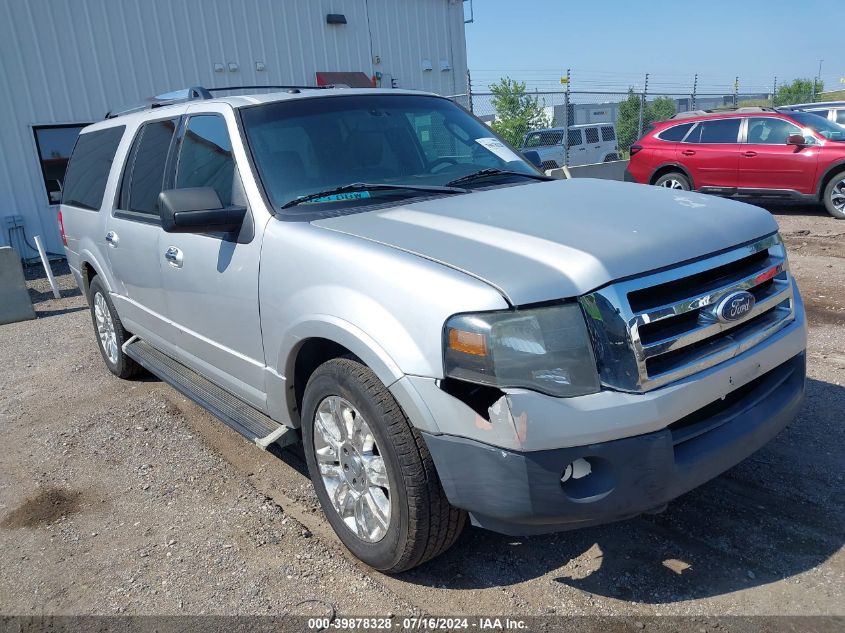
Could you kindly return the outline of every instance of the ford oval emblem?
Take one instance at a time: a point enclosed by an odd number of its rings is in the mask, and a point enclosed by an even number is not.
[[[714,311],[715,315],[720,322],[733,322],[746,317],[752,310],[756,301],[754,295],[746,291],[738,291],[730,293],[721,299]]]

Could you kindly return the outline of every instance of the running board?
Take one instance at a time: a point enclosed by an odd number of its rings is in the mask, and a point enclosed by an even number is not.
[[[282,447],[297,442],[298,438],[294,429],[281,425],[242,400],[208,380],[196,372],[137,337],[133,336],[123,346],[124,353],[153,374],[213,414],[231,428],[252,441],[264,450],[274,443]]]

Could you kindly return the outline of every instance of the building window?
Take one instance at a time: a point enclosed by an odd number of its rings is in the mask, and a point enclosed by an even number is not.
[[[89,123],[79,124],[44,126],[37,126],[33,127],[46,194],[50,204],[57,204],[61,201],[65,174],[69,158],[79,133]]]

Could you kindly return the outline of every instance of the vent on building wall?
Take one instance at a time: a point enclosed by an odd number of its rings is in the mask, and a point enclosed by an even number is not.
[[[327,14],[326,19],[327,24],[339,24],[337,25],[343,24],[343,25],[347,24],[347,20],[344,14]]]

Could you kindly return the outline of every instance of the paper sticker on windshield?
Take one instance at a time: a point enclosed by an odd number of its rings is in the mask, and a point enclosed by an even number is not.
[[[497,139],[490,137],[476,139],[476,142],[486,149],[494,154],[505,162],[519,161],[520,159],[518,155]]]
[[[349,192],[324,196],[310,200],[311,203],[318,203],[334,201],[342,201],[364,199],[371,197],[369,191],[356,191],[354,192]]]

